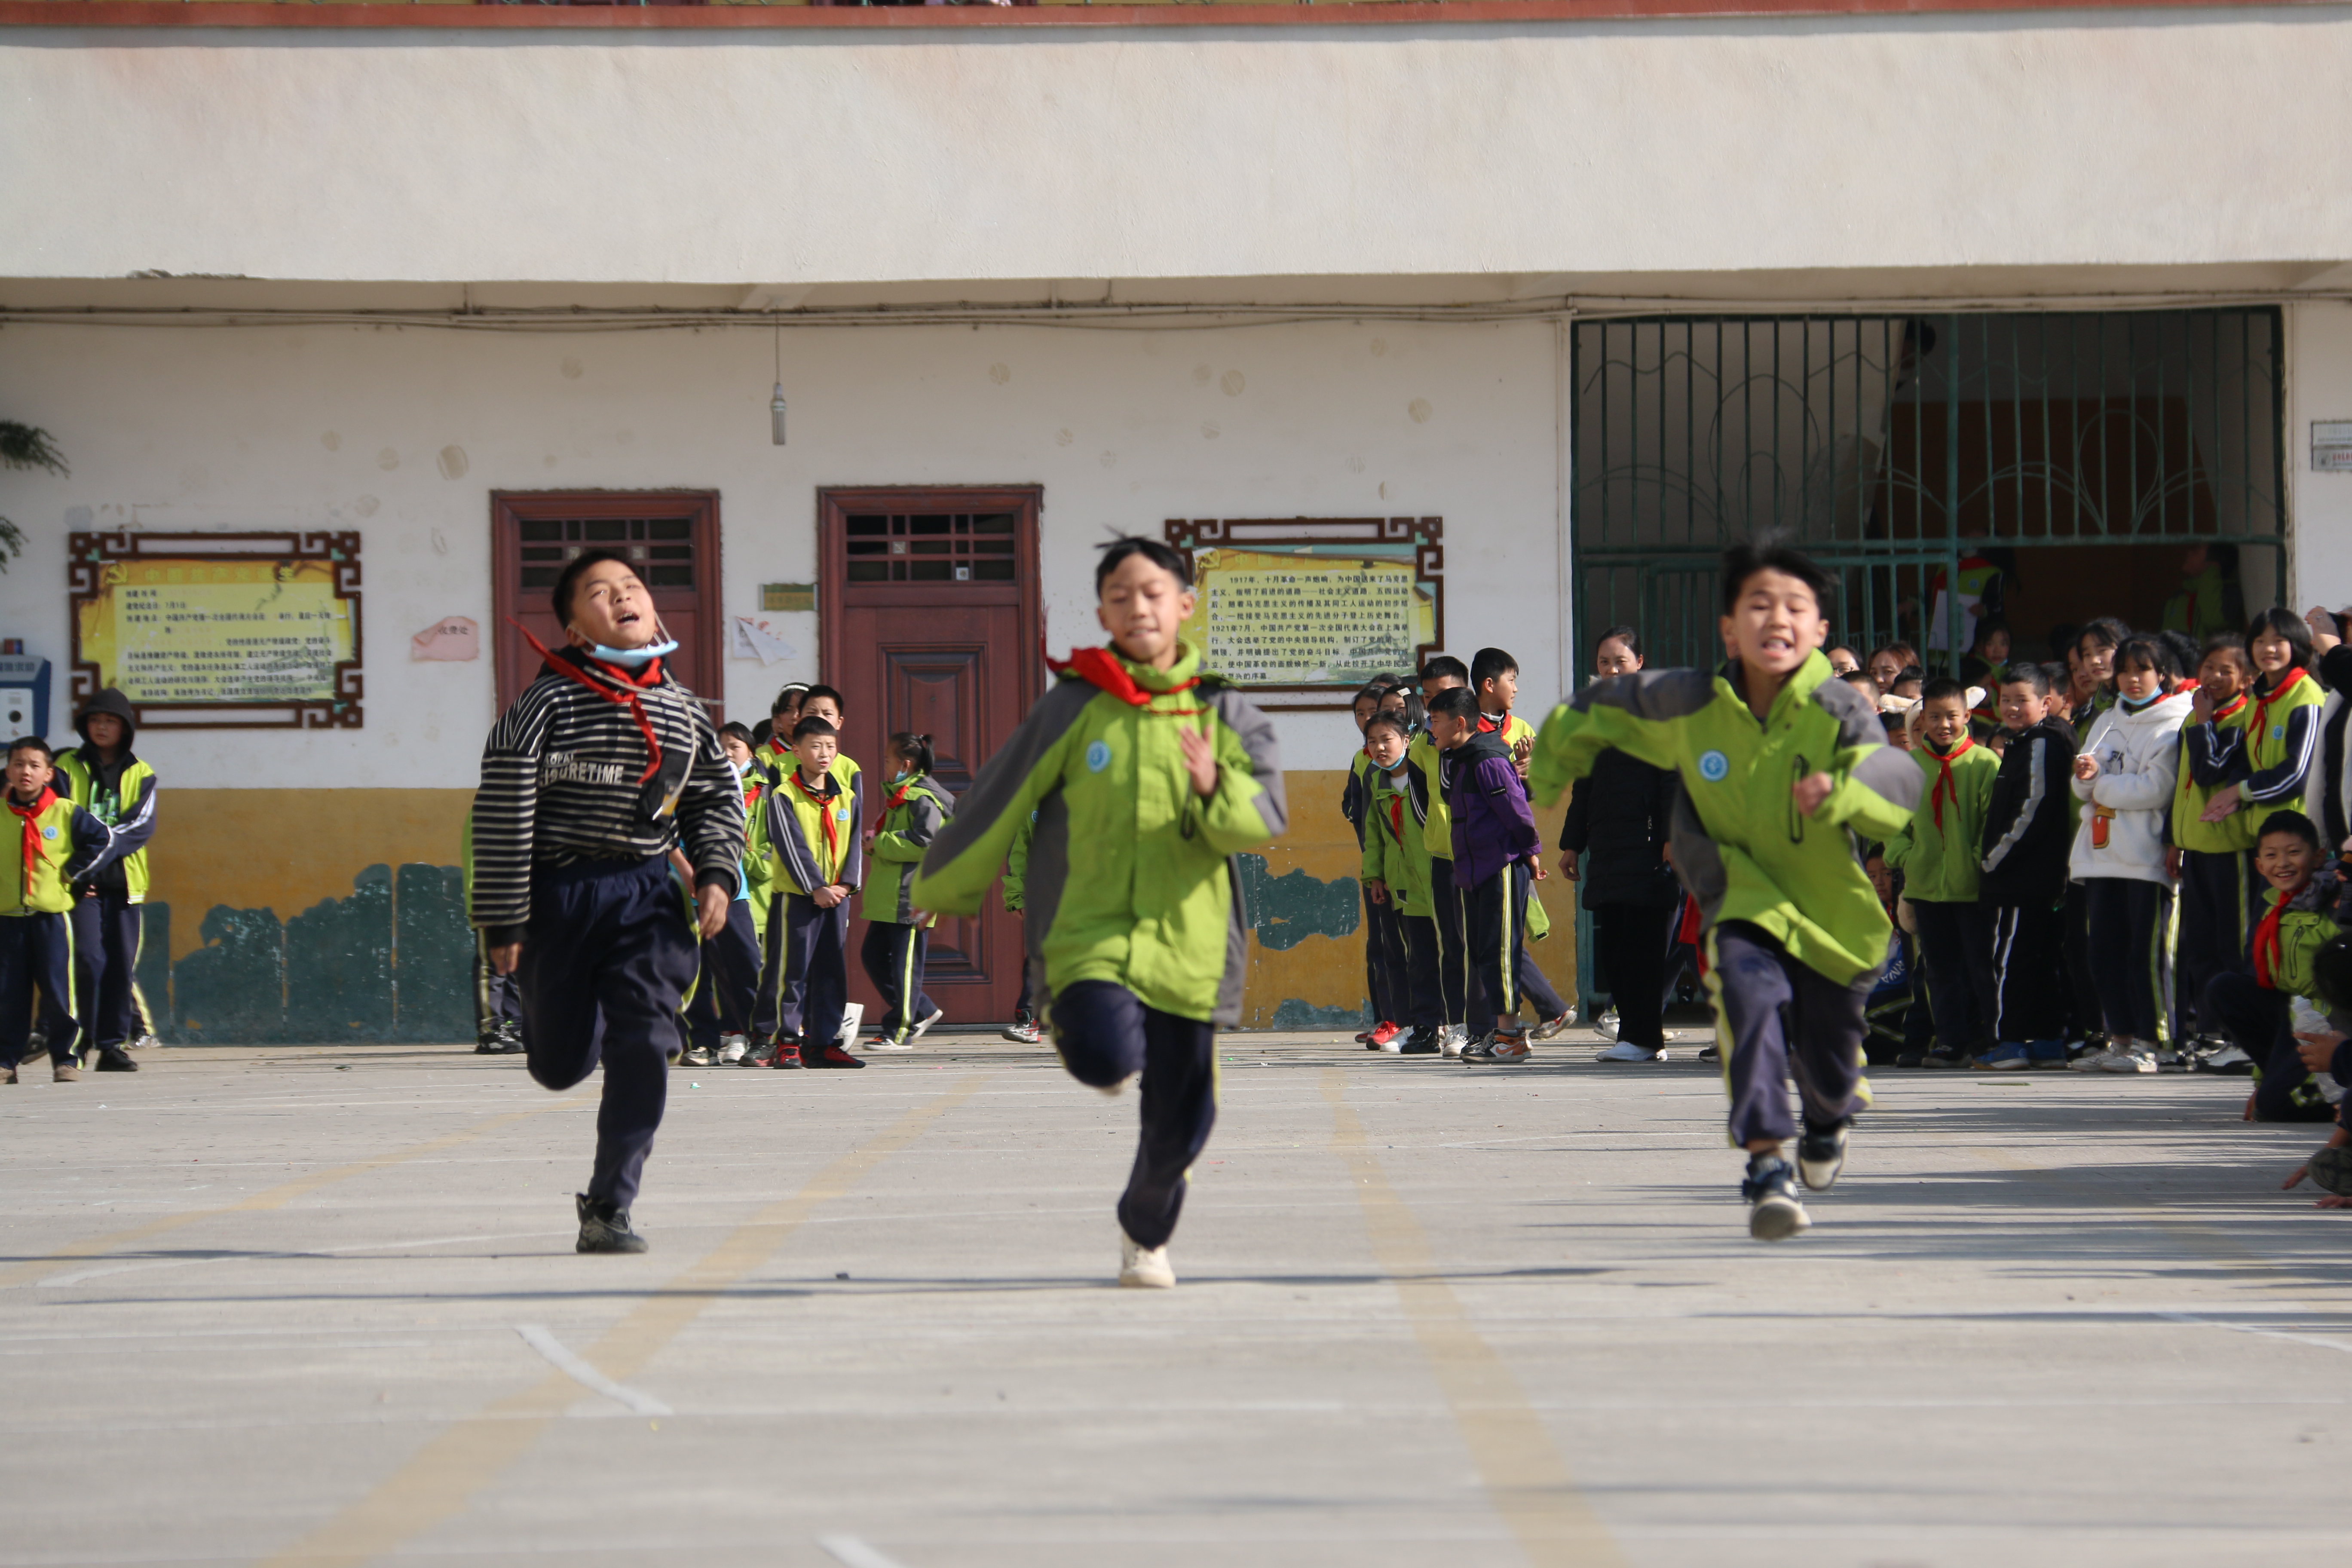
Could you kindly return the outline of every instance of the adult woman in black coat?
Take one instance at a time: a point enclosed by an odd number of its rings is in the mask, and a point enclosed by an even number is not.
[[[1618,1044],[1601,1060],[1661,1061],[1666,1058],[1662,1022],[1666,963],[1683,894],[1667,853],[1667,837],[1679,785],[1673,772],[1650,766],[1617,751],[1601,752],[1589,776],[1576,784],[1562,828],[1560,868],[1565,878],[1580,883],[1583,908],[1594,913],[1599,965],[1607,974],[1619,1018]],[[1643,662],[1635,628],[1620,626],[1604,631],[1595,651],[1595,674],[1604,679],[1640,669]]]

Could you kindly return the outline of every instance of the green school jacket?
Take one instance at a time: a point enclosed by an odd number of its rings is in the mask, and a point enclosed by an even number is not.
[[[110,799],[97,788],[98,769],[80,746],[56,754],[53,788],[63,797],[84,808],[111,830],[132,833],[138,847],[121,857],[128,902],[142,903],[151,885],[145,840],[134,836],[142,826],[152,831],[155,800],[155,771],[134,754],[128,756]]]
[[[1919,800],[1910,822],[1885,843],[1885,864],[1905,874],[1905,896],[1916,902],[1976,902],[1981,877],[1981,842],[1984,821],[2000,762],[1990,748],[1969,742],[1964,752],[1951,759],[1952,788],[1943,792],[1941,827],[1936,822],[1935,804],[1942,775],[1937,759],[1923,739],[1919,750],[1909,754],[1922,773]]]
[[[2220,823],[2203,823],[2201,814],[2224,785],[2200,786],[2193,780],[2190,748],[2200,727],[2192,721],[2181,729],[2175,791],[2169,818],[2172,843],[2181,850],[2212,854],[2247,851],[2255,848],[2259,815],[2242,808]],[[2242,695],[2230,713],[2212,721],[2222,754],[2231,753],[2242,743],[2242,737],[2230,733],[2243,731],[2253,713],[2252,698]]]
[[[1408,791],[1392,788],[1386,774],[1374,772],[1363,830],[1364,844],[1360,874],[1366,880],[1380,879],[1387,884],[1401,913],[1423,917],[1432,917],[1429,852]]]
[[[1708,927],[1724,921],[1749,921],[1773,936],[1798,961],[1841,985],[1878,971],[1887,951],[1890,924],[1856,856],[1856,836],[1878,841],[1901,831],[1924,795],[1921,772],[1907,755],[1885,744],[1877,714],[1851,686],[1832,679],[1828,660],[1815,650],[1785,685],[1761,724],[1739,696],[1735,669],[1643,671],[1595,682],[1551,713],[1538,737],[1530,777],[1534,798],[1548,805],[1589,771],[1600,752],[1612,746],[1651,765],[1675,769],[1683,784],[1671,836],[1676,871],[1696,897]],[[1833,791],[1811,818],[1798,815],[1790,791],[1796,781],[1816,771],[1832,774]]]
[[[1138,707],[1067,671],[985,766],[925,856],[912,889],[918,907],[944,914],[975,913],[1031,811],[1037,812],[1024,887],[1025,940],[1048,995],[1079,981],[1106,980],[1129,988],[1147,1007],[1228,1027],[1239,1022],[1246,929],[1230,857],[1267,845],[1287,828],[1287,808],[1273,723],[1222,679],[1200,675],[1197,652],[1186,644],[1169,672],[1116,660],[1146,700]],[[1221,770],[1217,791],[1205,800],[1192,791],[1178,735],[1185,728],[1211,738]]]
[[[1003,880],[1003,901],[1007,911],[1017,912],[1024,908],[1025,887],[1030,849],[1035,826],[1036,813],[1033,810],[1022,823],[1007,853]]]
[[[1416,733],[1408,746],[1407,761],[1412,772],[1415,803],[1423,817],[1424,846],[1427,855],[1450,861],[1453,858],[1450,809],[1447,805],[1441,771],[1442,755],[1425,731]]]
[[[880,827],[866,852],[871,865],[862,896],[861,913],[868,921],[913,925],[919,905],[910,895],[919,859],[951,814],[953,798],[927,775],[919,775],[900,786],[885,786]],[[934,924],[928,910],[922,926]]]
[[[2289,909],[2279,917],[2279,951],[2271,967],[2272,984],[2280,994],[2319,999],[2313,973],[2313,961],[2319,948],[2343,930],[2326,912]],[[2265,913],[2284,900],[2279,889],[2271,887],[2263,891]]]

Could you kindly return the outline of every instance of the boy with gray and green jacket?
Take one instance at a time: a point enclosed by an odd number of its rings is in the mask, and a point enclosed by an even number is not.
[[[1552,712],[1537,741],[1529,780],[1535,799],[1550,804],[1610,747],[1681,776],[1671,839],[1675,868],[1699,905],[1717,1031],[1731,1098],[1730,1137],[1750,1154],[1744,1187],[1754,1237],[1778,1241],[1810,1226],[1781,1145],[1797,1131],[1789,1112],[1785,1073],[1793,1066],[1805,1112],[1797,1168],[1808,1188],[1828,1190],[1842,1166],[1851,1120],[1870,1100],[1862,1074],[1866,999],[1886,953],[1891,925],[1856,852],[1860,839],[1885,839],[1906,826],[1921,795],[1922,773],[1907,755],[1885,744],[1877,716],[1854,689],[1834,679],[1821,648],[1829,630],[1822,608],[1832,581],[1796,549],[1752,541],[1725,553],[1720,632],[1735,657],[1718,670],[1641,671],[1594,683]]]
[[[1108,546],[1097,571],[1097,615],[1112,646],[1075,652],[1055,684],[985,766],[925,856],[912,890],[919,907],[943,914],[976,913],[1030,811],[1038,813],[1026,870],[1024,922],[1032,980],[1065,1067],[1082,1081],[1114,1095],[1139,1072],[1143,1078],[1140,1147],[1118,1213],[1123,1238],[1121,1285],[1167,1288],[1175,1282],[1165,1251],[1182,1203],[1186,1175],[1214,1122],[1213,1028],[1238,1023],[1246,930],[1230,858],[1278,837],[1288,819],[1272,722],[1222,679],[1201,672],[1198,653],[1177,635],[1196,606],[1188,561],[1162,542],[1128,537]]]

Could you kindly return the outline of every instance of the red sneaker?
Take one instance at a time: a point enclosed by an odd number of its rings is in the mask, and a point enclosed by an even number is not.
[[[1383,1049],[1403,1031],[1394,1022],[1383,1020],[1365,1038],[1370,1048]]]
[[[820,1055],[812,1056],[803,1049],[800,1065],[809,1068],[861,1068],[867,1064],[835,1043],[828,1045]]]

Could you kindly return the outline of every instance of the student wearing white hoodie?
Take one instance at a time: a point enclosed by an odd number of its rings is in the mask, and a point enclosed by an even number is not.
[[[2113,655],[2117,701],[2095,720],[2075,761],[2073,791],[2085,805],[2071,855],[2071,873],[2088,892],[2090,959],[2109,1042],[2108,1048],[2068,1064],[2078,1070],[2152,1073],[2158,1070],[2157,1051],[2167,1030],[2173,881],[2167,869],[2168,814],[2176,785],[2179,732],[2193,706],[2189,693],[2167,694],[2179,671],[2170,650],[2156,638],[2135,636],[2125,640]]]

